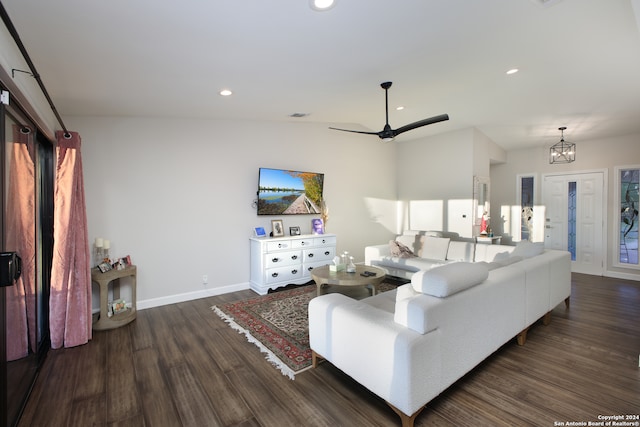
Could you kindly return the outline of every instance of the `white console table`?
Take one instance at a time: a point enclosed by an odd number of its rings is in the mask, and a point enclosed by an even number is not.
[[[272,238],[250,238],[251,269],[250,274],[250,288],[262,296],[270,290],[290,284],[304,284],[311,280],[310,271],[315,267],[330,264],[336,254],[336,234],[324,234],[322,235],[307,235]]]

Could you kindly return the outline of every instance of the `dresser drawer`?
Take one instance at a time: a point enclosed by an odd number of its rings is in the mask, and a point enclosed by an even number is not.
[[[331,264],[333,263],[326,260],[322,260],[324,261],[306,262],[303,267],[305,274],[309,275],[311,270],[314,268],[320,267]]]
[[[322,248],[315,248],[303,250],[303,258],[305,263],[311,262],[326,261],[333,260],[335,253],[335,247],[328,247],[330,246]]]
[[[336,236],[327,236],[323,237],[318,237],[314,238],[314,246],[336,246]]]
[[[266,268],[270,268],[294,264],[302,264],[302,251],[284,251],[280,252],[269,253],[265,254],[265,264]]]
[[[265,270],[266,278],[266,283],[274,283],[292,280],[300,278],[303,276],[303,269],[301,264],[297,265],[274,268]]]
[[[267,242],[266,247],[266,251],[269,252],[283,250],[292,248],[292,242],[288,240],[283,240],[281,241]]]
[[[292,246],[292,248],[302,248],[314,246],[314,239],[310,238],[306,239],[300,239],[294,240],[291,242]]]

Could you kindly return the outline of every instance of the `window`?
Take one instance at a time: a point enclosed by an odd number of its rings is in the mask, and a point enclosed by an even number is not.
[[[616,234],[617,240],[616,245],[618,252],[614,264],[619,267],[632,268],[640,268],[638,257],[638,211],[639,195],[640,173],[640,166],[615,167],[615,205],[618,209],[619,214],[615,216]]]

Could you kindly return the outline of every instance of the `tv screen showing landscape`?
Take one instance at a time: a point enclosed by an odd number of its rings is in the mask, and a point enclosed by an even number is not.
[[[260,168],[259,173],[258,206],[258,215],[284,215],[307,214],[319,214],[322,200],[324,174],[320,173],[275,169]]]

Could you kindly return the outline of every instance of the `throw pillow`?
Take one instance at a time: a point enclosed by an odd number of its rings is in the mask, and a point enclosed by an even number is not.
[[[397,241],[391,240],[389,243],[391,257],[406,258],[412,258],[416,256],[407,246]]]
[[[480,263],[455,262],[430,269],[426,271],[419,271],[412,276],[411,284],[415,291],[441,298],[449,296],[474,286],[481,283],[488,278],[489,272],[488,266]]]
[[[420,255],[423,258],[433,260],[446,260],[448,250],[450,241],[450,238],[430,237],[423,237],[422,249]]]

